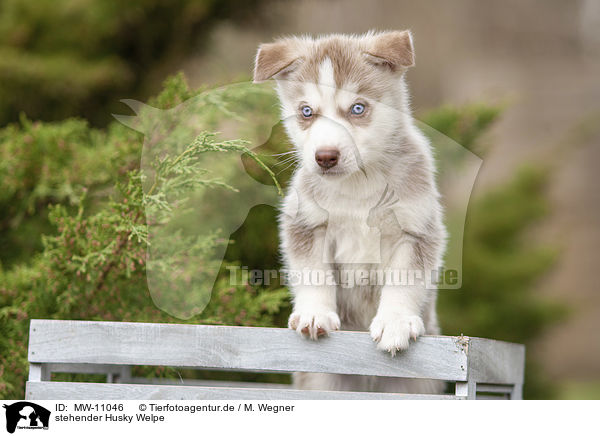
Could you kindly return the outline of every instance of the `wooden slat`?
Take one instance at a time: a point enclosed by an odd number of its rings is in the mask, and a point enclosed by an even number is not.
[[[83,374],[117,374],[122,371],[123,365],[108,365],[96,364],[74,363],[53,363],[48,365],[49,369],[51,373],[60,373]]]
[[[491,400],[495,401],[500,400],[506,400],[510,399],[508,394],[500,395],[499,396],[491,395],[480,394],[478,393],[476,397],[477,400]]]
[[[36,363],[80,363],[126,365],[149,365],[255,371],[273,371],[290,372],[297,371],[439,379],[446,380],[467,380],[467,356],[464,345],[465,337],[459,345],[456,337],[432,336],[422,337],[407,350],[393,357],[376,349],[368,333],[362,332],[335,332],[317,342],[301,338],[290,329],[277,329],[192,325],[46,320],[32,320],[30,328],[29,361]]]
[[[26,389],[26,399],[31,400],[120,400],[124,399],[143,400],[277,400],[329,399],[342,400],[370,399],[393,400],[418,399],[447,399],[454,400],[459,398],[447,395],[419,395],[351,392],[315,391],[307,391],[288,389],[258,389],[224,388],[189,386],[141,385],[93,383],[37,382],[27,382]]]
[[[511,394],[514,388],[513,385],[497,385],[493,384],[477,383],[476,387],[477,393],[481,392],[486,393],[492,393]]]
[[[268,389],[292,389],[292,384],[268,383],[221,380],[184,379],[180,380],[175,379],[155,378],[132,377],[129,383],[134,384],[166,385],[175,386],[191,386],[214,387],[239,388]]]
[[[523,345],[479,338],[470,338],[468,345],[469,379],[478,383],[501,384],[522,384],[524,380],[525,347]]]

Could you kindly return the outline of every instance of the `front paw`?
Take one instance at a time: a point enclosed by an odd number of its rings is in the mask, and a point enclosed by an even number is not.
[[[405,316],[397,314],[378,314],[373,320],[370,326],[370,333],[374,341],[378,343],[377,348],[389,352],[394,356],[397,351],[401,351],[407,349],[411,338],[415,340],[419,336],[425,333],[425,329],[424,324],[420,316]]]
[[[334,311],[326,310],[318,310],[308,311],[302,310],[300,311],[294,311],[290,316],[288,323],[289,328],[296,330],[300,335],[306,335],[315,340],[320,336],[327,335],[332,331],[340,329],[340,320],[338,316]]]

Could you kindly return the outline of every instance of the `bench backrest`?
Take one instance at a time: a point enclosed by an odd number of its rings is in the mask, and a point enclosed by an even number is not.
[[[287,329],[192,325],[46,320],[31,320],[29,342],[30,380],[27,386],[27,398],[34,399],[144,398],[148,395],[170,398],[243,398],[288,398],[389,397],[397,394],[332,393],[283,389],[242,389],[233,387],[195,386],[142,385],[128,376],[131,366],[148,365],[260,372],[313,372],[437,379],[456,383],[456,397],[475,398],[477,392],[484,391],[519,398],[523,381],[524,349],[523,345],[470,337],[426,336],[411,345],[408,350],[393,357],[376,349],[367,332],[335,332],[317,342],[304,339]],[[50,382],[50,372],[99,372],[117,376],[120,384],[72,383]]]

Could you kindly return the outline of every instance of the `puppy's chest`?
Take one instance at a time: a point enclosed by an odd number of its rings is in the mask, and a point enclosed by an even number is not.
[[[329,211],[325,240],[326,251],[329,257],[328,262],[340,265],[378,264],[382,263],[382,249],[386,248],[382,240],[380,228],[371,226],[368,220],[369,212],[367,208],[357,207],[353,209]]]

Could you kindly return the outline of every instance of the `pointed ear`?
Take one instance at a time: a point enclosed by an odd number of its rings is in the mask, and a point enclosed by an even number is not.
[[[280,40],[280,41],[260,45],[255,59],[254,78],[255,83],[264,81],[273,78],[279,78],[293,70],[297,65],[300,59],[299,53],[297,47],[289,40]]]
[[[383,65],[387,66],[393,71],[403,70],[414,65],[414,50],[411,31],[406,30],[404,31],[393,31],[377,34],[373,36],[369,47],[365,53],[368,60],[375,65]]]

